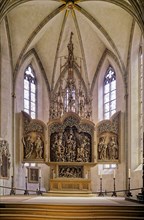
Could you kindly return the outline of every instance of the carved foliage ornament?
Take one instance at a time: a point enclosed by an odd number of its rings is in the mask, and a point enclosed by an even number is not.
[[[84,132],[89,133],[92,137],[93,133],[94,126],[89,123],[80,123],[80,118],[72,117],[74,116],[70,116],[68,117],[63,121],[65,122],[59,121],[59,123],[55,123],[50,126],[49,127],[49,133],[51,134],[57,132],[57,131],[62,132],[67,128],[65,127],[71,127],[76,126],[77,128],[80,132]]]
[[[42,134],[44,133],[44,126],[42,122],[38,120],[34,119],[31,119],[31,118],[27,113],[22,111],[23,119],[23,129],[25,134],[29,133],[30,132],[38,132]]]

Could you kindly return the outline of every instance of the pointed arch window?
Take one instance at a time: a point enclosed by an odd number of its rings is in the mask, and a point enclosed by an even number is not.
[[[24,111],[28,113],[33,119],[36,118],[36,79],[34,71],[31,65],[29,65],[26,69],[24,73]]]
[[[103,85],[104,92],[103,90],[104,98],[104,104],[103,102],[104,106],[103,106],[104,108],[104,119],[109,119],[116,111],[116,75],[114,69],[113,70],[112,66],[109,66],[104,77],[104,87]]]

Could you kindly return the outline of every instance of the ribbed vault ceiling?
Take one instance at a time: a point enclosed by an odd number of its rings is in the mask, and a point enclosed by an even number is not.
[[[134,9],[132,7],[133,1],[106,1],[102,0],[90,1],[83,0],[79,1],[39,0],[31,1],[13,1],[13,5],[10,5],[10,1],[3,1],[3,9],[1,5],[2,12],[8,16],[5,16],[8,27],[11,44],[12,45],[11,49],[13,69],[16,75],[17,70],[28,55],[30,51],[37,55],[42,65],[48,81],[50,89],[53,89],[59,77],[59,67],[60,57],[66,56],[68,52],[67,47],[71,32],[73,32],[74,56],[82,59],[82,71],[81,73],[86,85],[91,87],[100,61],[103,55],[108,51],[117,59],[121,69],[124,73],[126,69],[131,30],[133,22],[133,18],[132,13]]]

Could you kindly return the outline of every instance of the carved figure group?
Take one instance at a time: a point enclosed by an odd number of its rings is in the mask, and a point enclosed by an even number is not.
[[[31,159],[29,158],[38,159],[43,159],[44,148],[44,144],[42,139],[40,135],[37,135],[36,138],[32,138],[32,137],[30,134],[22,138],[22,140],[24,148],[24,159]]]
[[[3,178],[8,178],[8,170],[10,167],[10,159],[9,146],[7,141],[5,140],[0,140],[0,177]]]
[[[82,176],[82,167],[60,167],[59,172],[59,177],[70,178],[81,178]]]
[[[117,160],[118,158],[118,145],[117,138],[115,136],[111,136],[108,143],[106,143],[106,137],[103,136],[99,138],[98,149],[98,159],[101,160]]]
[[[85,134],[79,134],[76,130],[75,132],[71,129],[67,131],[66,131],[63,133],[57,133],[52,137],[51,144],[50,154],[51,161],[60,162],[60,161],[65,162],[90,162],[91,158],[91,142],[90,137],[89,137]]]

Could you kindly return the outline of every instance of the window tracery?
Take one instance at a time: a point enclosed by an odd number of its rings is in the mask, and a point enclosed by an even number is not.
[[[104,119],[109,119],[116,111],[116,75],[114,69],[110,66],[109,66],[106,72],[104,79],[104,88],[103,86],[104,92]]]
[[[36,78],[34,72],[34,71],[31,65],[29,65],[26,69],[24,73],[24,111],[28,113],[33,119],[36,118]]]

